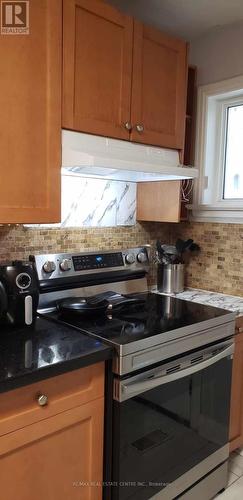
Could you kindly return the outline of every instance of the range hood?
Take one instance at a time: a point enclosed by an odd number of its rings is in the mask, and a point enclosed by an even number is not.
[[[178,151],[174,150],[142,145],[120,140],[119,140],[64,130],[62,132],[62,165],[64,173],[71,173],[74,175],[123,181],[134,182],[185,179],[194,178],[198,176],[198,172],[196,168],[188,167],[180,165]]]

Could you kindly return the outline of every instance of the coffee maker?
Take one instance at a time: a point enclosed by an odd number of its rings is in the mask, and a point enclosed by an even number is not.
[[[38,305],[39,295],[39,286],[37,274],[34,265],[30,262],[14,261],[0,266],[0,323],[3,324],[15,326],[31,326],[34,322]]]

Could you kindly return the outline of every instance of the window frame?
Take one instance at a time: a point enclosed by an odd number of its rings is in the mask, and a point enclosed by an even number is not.
[[[225,165],[226,129],[227,122],[226,117],[226,110],[233,105],[243,104],[243,75],[230,79],[199,87],[198,92],[196,133],[195,156],[195,163],[199,170],[199,178],[195,180],[194,193],[194,202],[190,207],[192,211],[191,219],[196,220],[205,220],[223,222],[229,221],[236,222],[243,222],[243,199],[223,199],[223,192]],[[215,170],[210,169],[206,159],[210,157],[210,162],[217,166]],[[205,191],[207,188],[209,201],[205,202]],[[211,125],[214,137],[213,140],[209,134]],[[210,171],[211,179],[206,175],[207,169]],[[210,151],[210,147],[213,154],[211,160]]]

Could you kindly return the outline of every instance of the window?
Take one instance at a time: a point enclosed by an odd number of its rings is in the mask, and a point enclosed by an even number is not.
[[[226,139],[225,143],[224,166],[223,195],[224,199],[243,199],[243,103],[233,106],[228,106],[226,112]]]
[[[243,222],[243,76],[198,88],[198,113],[195,163],[200,172],[198,181],[196,183],[194,202],[192,209],[193,218],[197,220],[206,220]]]

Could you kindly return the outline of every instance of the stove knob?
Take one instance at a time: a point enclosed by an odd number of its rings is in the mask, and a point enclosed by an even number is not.
[[[126,263],[131,264],[133,264],[135,261],[135,255],[132,253],[130,253],[126,255],[125,258]]]
[[[71,261],[68,259],[64,259],[60,264],[60,269],[63,271],[69,271],[71,268]]]
[[[46,261],[43,266],[43,271],[46,273],[51,273],[55,271],[56,267],[56,265],[54,261]]]
[[[147,256],[145,252],[139,252],[137,256],[137,259],[139,263],[143,263],[147,261]]]

